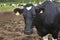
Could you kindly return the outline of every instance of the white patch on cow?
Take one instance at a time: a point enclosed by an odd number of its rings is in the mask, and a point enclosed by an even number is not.
[[[32,9],[32,6],[28,7],[25,8],[28,10]]]
[[[18,11],[16,14],[17,16],[20,15]]]
[[[58,40],[53,38],[52,38],[52,40]]]
[[[48,40],[48,35],[47,35],[43,37],[43,40]]]

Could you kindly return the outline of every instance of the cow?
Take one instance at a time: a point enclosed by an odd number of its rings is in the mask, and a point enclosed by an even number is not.
[[[33,26],[35,26],[37,30],[37,32],[39,35],[40,36],[43,38],[44,38],[44,36],[48,34],[52,34],[52,36],[54,39],[54,40],[58,40],[58,33],[60,30],[59,31],[60,27],[59,28],[60,24],[60,19],[59,18],[60,14],[58,8],[60,7],[56,6],[57,5],[53,2],[49,1],[45,1],[42,5],[39,5],[35,7],[33,4],[29,4],[25,5],[23,9],[19,9],[19,8],[14,9],[14,12],[17,13],[16,15],[19,15],[20,12],[21,15],[22,13],[24,18],[25,24],[25,28],[24,33],[29,35],[33,33],[32,30],[33,32]],[[47,39],[42,39],[45,40],[49,40]],[[43,10],[43,12],[40,11]],[[19,12],[19,13],[18,13],[18,12]],[[53,40],[53,39],[52,39],[52,40]]]
[[[59,18],[60,17],[60,6],[59,3],[56,3],[57,2],[45,1],[42,5],[39,6],[37,6],[37,9],[40,10],[42,9],[44,11],[43,14],[41,15],[38,14],[38,15],[35,16],[39,19],[40,18],[40,20],[37,20],[38,21],[36,26],[39,35],[42,36],[42,37],[48,34],[52,34],[52,36],[53,37],[52,40],[58,40],[58,33],[60,31],[60,18]],[[39,25],[40,27],[38,27]],[[46,40],[48,40],[47,38]],[[39,16],[41,16],[39,17]],[[39,16],[38,15],[39,15]],[[41,17],[41,18],[40,17]]]
[[[35,8],[33,5],[34,4],[28,4],[26,5],[25,5],[23,9],[19,9],[19,8],[14,9],[14,13],[15,11],[16,15],[19,15],[20,12],[21,15],[22,13],[24,18],[25,24],[25,29],[26,29],[25,33],[27,34],[31,34],[32,32],[33,25],[34,19],[36,15]],[[18,12],[19,12],[19,13],[18,13]]]

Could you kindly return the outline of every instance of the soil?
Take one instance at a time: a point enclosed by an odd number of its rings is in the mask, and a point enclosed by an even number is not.
[[[24,19],[22,14],[18,16],[17,16],[12,12],[0,12],[0,40],[40,40],[40,36],[38,36],[37,31],[34,27],[33,30],[34,28],[33,33],[34,34],[28,35],[24,34],[24,28],[25,24],[24,23]]]

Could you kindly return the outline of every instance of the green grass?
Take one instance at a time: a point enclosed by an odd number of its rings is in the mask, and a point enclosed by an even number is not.
[[[0,5],[0,11],[3,11],[1,12],[6,11],[14,11],[12,10],[16,7],[8,6],[3,6],[1,7]]]
[[[7,4],[7,6],[3,6],[1,7],[0,5],[0,12],[3,11],[1,12],[6,11],[13,11],[15,7],[9,6],[8,5],[11,4],[20,4],[20,2],[5,2],[6,5]],[[4,4],[5,3],[0,2],[0,4]]]

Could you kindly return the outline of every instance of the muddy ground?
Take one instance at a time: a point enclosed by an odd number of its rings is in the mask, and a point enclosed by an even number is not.
[[[24,28],[25,24],[24,23],[24,19],[22,15],[17,16],[12,12],[0,12],[0,40],[40,40],[40,38],[37,33],[36,29],[34,27],[33,34],[29,36],[24,34]]]

